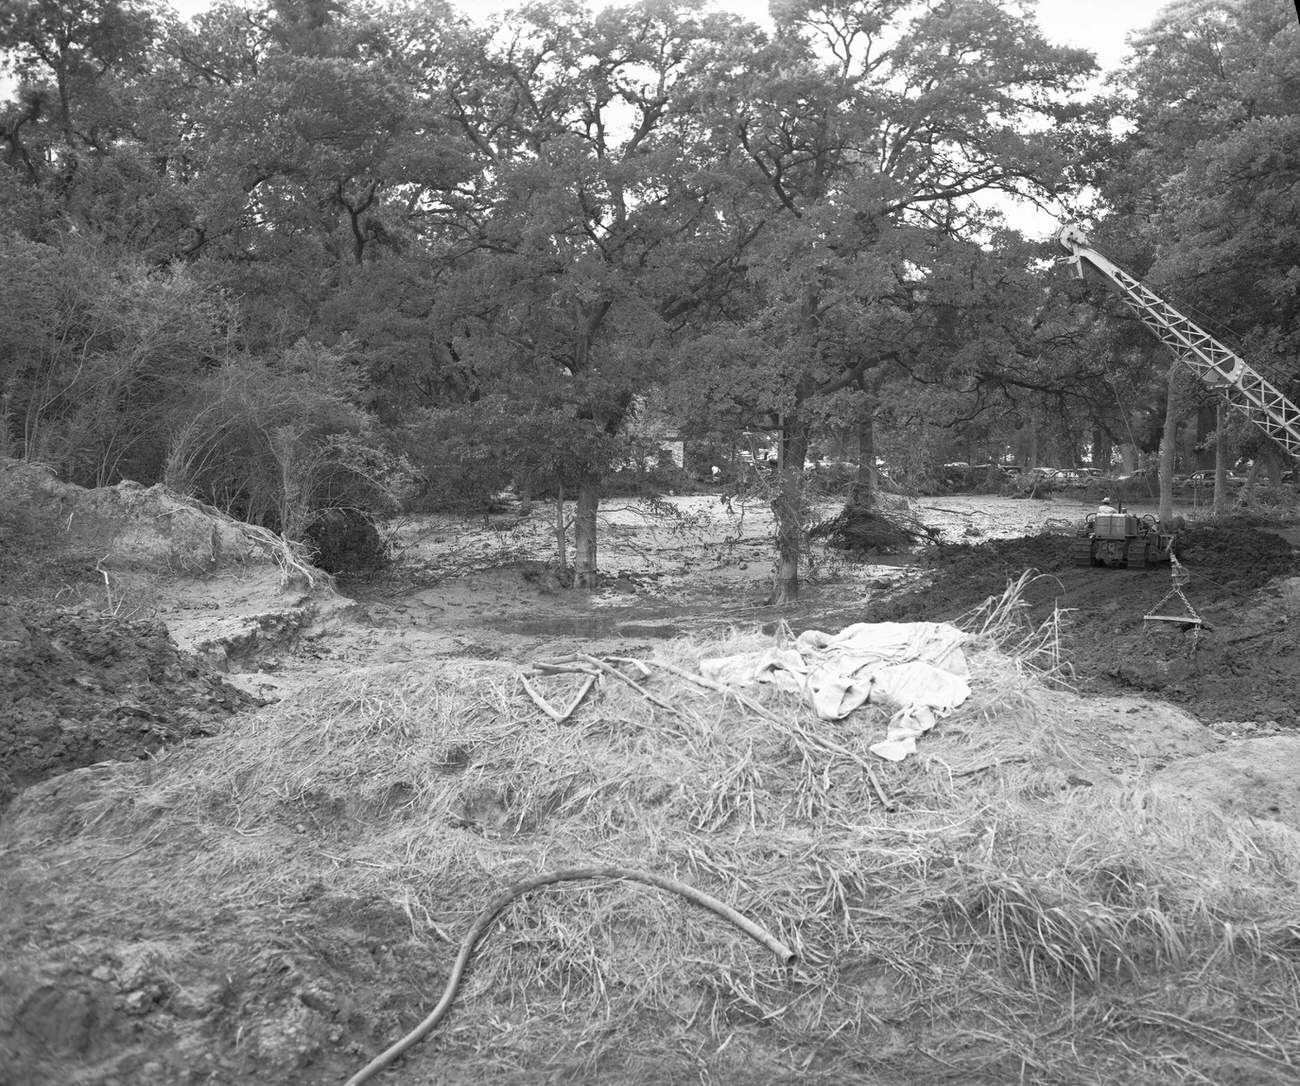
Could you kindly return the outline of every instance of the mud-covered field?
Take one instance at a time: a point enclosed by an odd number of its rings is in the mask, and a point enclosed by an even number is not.
[[[49,601],[0,608],[0,698],[9,708],[0,721],[0,810],[21,787],[59,772],[100,761],[144,758],[169,743],[213,734],[231,713],[319,676],[373,663],[495,658],[520,663],[574,649],[637,652],[674,635],[739,628],[835,629],[859,621],[954,620],[1030,570],[1037,574],[1022,595],[1025,622],[1038,625],[1058,615],[1062,656],[1082,691],[1145,693],[1175,702],[1206,724],[1227,723],[1246,735],[1300,726],[1300,586],[1300,559],[1278,524],[1194,522],[1180,533],[1176,547],[1187,581],[1175,595],[1169,566],[1130,571],[1071,566],[1068,543],[1085,510],[1076,503],[957,497],[926,500],[907,514],[932,528],[942,541],[910,555],[844,555],[822,546],[813,550],[800,603],[781,609],[770,606],[771,516],[765,506],[691,497],[654,510],[612,501],[602,514],[604,585],[593,597],[566,591],[554,574],[546,513],[488,521],[431,517],[409,525],[398,565],[384,577],[342,586],[361,603],[350,618],[308,647],[293,635],[253,653],[234,677],[241,690],[168,638],[168,625],[185,610],[144,612],[125,618],[89,604],[67,609]],[[196,581],[194,591],[254,612],[265,603]],[[1154,610],[1172,619],[1194,612],[1206,625],[1143,621]]]

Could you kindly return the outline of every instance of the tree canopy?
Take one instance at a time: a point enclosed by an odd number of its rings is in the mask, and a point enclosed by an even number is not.
[[[595,12],[575,0],[525,3],[488,26],[439,3],[279,0],[221,3],[188,22],[149,0],[2,0],[0,50],[13,81],[0,111],[0,255],[9,284],[0,354],[1,448],[54,461],[79,481],[166,478],[272,525],[302,532],[311,502],[369,502],[411,484],[442,500],[516,484],[577,498],[577,582],[596,582],[595,514],[605,480],[632,452],[648,411],[667,418],[680,436],[732,447],[747,429],[780,436],[778,599],[797,594],[803,460],[820,437],[856,433],[868,482],[878,453],[933,462],[994,453],[1030,433],[1068,462],[1131,438],[1136,402],[1151,398],[1151,353],[1050,272],[1050,251],[1010,229],[992,193],[1037,200],[1095,194],[1100,236],[1145,273],[1213,311],[1257,352],[1295,370],[1298,281],[1284,242],[1297,231],[1297,27],[1266,0],[1201,0],[1173,5],[1146,34],[1102,100],[1087,89],[1097,70],[1088,53],[1051,44],[1020,6],[1003,0],[781,0],[769,31],[691,0],[644,0]],[[249,432],[266,433],[265,458],[219,478],[192,458]],[[356,485],[267,496],[276,463]],[[310,416],[291,435],[261,397]]]

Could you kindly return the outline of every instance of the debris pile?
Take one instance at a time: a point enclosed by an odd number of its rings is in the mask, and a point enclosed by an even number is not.
[[[937,543],[939,536],[938,531],[905,514],[901,509],[892,513],[851,504],[834,517],[813,526],[809,531],[810,539],[821,540],[838,549],[859,554],[903,554],[920,542]]]

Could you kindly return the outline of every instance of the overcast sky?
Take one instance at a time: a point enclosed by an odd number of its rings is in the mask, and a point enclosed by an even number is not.
[[[1086,48],[1094,52],[1103,68],[1114,68],[1125,53],[1125,37],[1131,31],[1146,27],[1170,0],[1038,0],[1038,20],[1049,40]],[[714,7],[735,12],[761,23],[766,22],[768,0],[714,0]],[[486,14],[517,6],[517,0],[452,0],[455,5],[468,14]],[[198,4],[203,0],[186,0]]]
[[[1103,69],[1115,69],[1127,52],[1126,40],[1129,34],[1149,26],[1160,10],[1169,4],[1171,0],[1037,0],[1038,21],[1046,37],[1054,43],[1072,45],[1093,51]],[[1039,236],[1053,234],[1058,228],[1057,216],[1029,206],[1012,204],[1000,199],[994,199],[1012,223],[1028,234]],[[761,24],[767,24],[768,0],[713,0],[713,6],[720,10],[730,10]],[[519,5],[519,0],[451,0],[467,15],[484,18]],[[212,0],[171,0],[173,6],[185,16],[209,6]],[[600,0],[587,0],[594,8]]]
[[[1126,34],[1150,24],[1156,14],[1170,0],[1038,0],[1039,23],[1050,40],[1086,48],[1094,52],[1103,68],[1114,68],[1124,54]],[[715,8],[737,12],[757,22],[766,22],[767,0],[714,0]],[[518,5],[518,0],[452,0],[458,8],[470,15],[486,15]],[[210,5],[210,0],[172,0],[173,7],[187,16]]]

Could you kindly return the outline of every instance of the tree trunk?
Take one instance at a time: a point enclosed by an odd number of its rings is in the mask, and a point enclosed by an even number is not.
[[[1246,479],[1242,485],[1238,501],[1248,509],[1255,510],[1258,504],[1256,492],[1256,487],[1260,471],[1261,461],[1257,455],[1248,471]]]
[[[1080,442],[1067,414],[1062,411],[1059,427],[1059,440],[1057,456],[1053,459],[1058,465],[1068,468],[1075,468],[1079,466],[1079,448]],[[968,462],[974,463],[973,458],[968,458]]]
[[[563,484],[557,486],[557,495],[555,505],[555,512],[554,527],[557,550],[558,567],[561,573],[568,567],[567,536],[567,530],[564,513],[564,504],[565,498]]]
[[[1158,518],[1167,525],[1173,518],[1173,482],[1178,424],[1182,398],[1181,387],[1182,362],[1175,362],[1170,369],[1167,380],[1166,411],[1160,446],[1158,470],[1159,476],[1159,491]]]
[[[271,432],[269,444],[279,471],[279,482],[277,498],[278,532],[288,539],[301,539],[307,522],[311,488],[309,481],[311,457],[300,455],[298,434],[289,427],[280,427]]]
[[[1223,516],[1227,509],[1227,443],[1224,438],[1224,413],[1221,401],[1216,407],[1215,472],[1212,513],[1216,517]]]
[[[1286,467],[1282,457],[1275,447],[1270,446],[1261,449],[1257,462],[1262,466],[1265,476],[1276,490],[1282,485],[1282,475]]]
[[[878,477],[875,463],[874,420],[874,403],[865,398],[857,419],[858,459],[857,472],[848,503],[850,508],[874,509],[878,502]]]
[[[1198,407],[1195,431],[1198,450],[1194,460],[1195,470],[1213,469],[1214,465],[1213,455],[1209,448],[1210,442],[1214,438],[1219,421],[1219,409],[1221,402],[1216,399],[1213,404],[1202,404]]]
[[[17,450],[12,447],[10,427],[11,413],[11,394],[7,389],[0,397],[0,458],[8,458],[14,456]]]
[[[599,477],[590,473],[584,473],[580,478],[574,522],[575,548],[575,570],[574,587],[585,590],[591,590],[597,587],[598,572],[597,567],[597,513],[599,501]]]
[[[1092,454],[1091,466],[1105,473],[1110,471],[1113,448],[1109,435],[1100,426],[1093,429]]]
[[[783,431],[778,471],[778,483],[773,505],[777,526],[777,560],[773,600],[777,606],[797,602],[799,594],[799,559],[803,546],[804,533],[803,516],[803,468],[809,443],[808,424],[797,416],[787,416]]]

